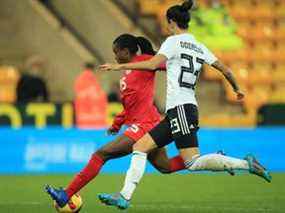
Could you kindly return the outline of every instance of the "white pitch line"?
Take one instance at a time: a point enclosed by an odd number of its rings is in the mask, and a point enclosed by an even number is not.
[[[1,206],[16,205],[14,206],[18,205],[27,206],[32,205],[34,206],[41,205],[44,203],[38,202],[7,202],[3,203],[5,202],[0,202],[0,206]]]

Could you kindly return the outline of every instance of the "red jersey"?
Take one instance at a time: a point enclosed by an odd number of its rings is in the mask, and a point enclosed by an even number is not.
[[[115,117],[113,125],[112,124],[113,128],[118,129],[124,124],[129,126],[133,124],[147,122],[156,122],[160,120],[160,115],[157,109],[154,104],[154,91],[155,75],[155,71],[149,71],[145,70],[141,71],[137,70],[127,70],[124,74],[120,81],[121,100],[124,108],[123,112],[122,112]],[[133,58],[132,62],[144,61],[149,59],[154,56],[148,55],[138,55]],[[165,64],[160,67],[165,70]]]

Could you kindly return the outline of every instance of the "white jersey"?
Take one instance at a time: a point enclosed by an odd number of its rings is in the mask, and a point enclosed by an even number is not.
[[[217,59],[212,52],[208,50],[205,46],[196,40],[193,35],[186,33],[184,34],[176,35],[168,37],[162,45],[158,53],[167,57],[167,61],[166,65],[167,71],[167,88],[166,107],[166,111],[179,105],[187,104],[191,104],[198,105],[195,97],[195,88],[196,82],[203,64],[206,63],[210,65],[217,61]]]

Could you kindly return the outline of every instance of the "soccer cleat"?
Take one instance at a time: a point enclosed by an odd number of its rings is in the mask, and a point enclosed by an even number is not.
[[[128,208],[130,204],[128,200],[127,200],[119,193],[114,194],[110,194],[102,193],[103,194],[99,194],[98,197],[101,202],[107,205],[113,206],[117,206],[116,207],[123,210]]]
[[[63,207],[68,203],[69,199],[67,194],[62,188],[58,189],[54,188],[49,185],[46,185],[45,188],[46,191],[50,196],[58,205],[58,206],[62,208]]]
[[[227,172],[232,176],[236,175],[235,174],[234,170],[231,168],[224,167],[225,171]],[[226,156],[225,152],[222,150],[220,150],[216,153],[218,154]]]
[[[252,174],[254,174],[266,180],[266,181],[270,183],[272,181],[272,177],[268,171],[260,164],[254,156],[249,154],[244,159],[248,162],[249,166],[249,172]]]

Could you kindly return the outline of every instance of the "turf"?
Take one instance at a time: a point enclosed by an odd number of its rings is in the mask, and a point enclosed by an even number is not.
[[[174,213],[188,212],[195,213],[241,213],[245,212],[252,213],[281,213],[285,212],[285,174],[273,174],[273,183],[269,184],[258,178],[248,175],[239,175],[235,177],[230,177],[226,175],[198,174],[188,175],[146,175],[139,187],[135,195],[130,208],[127,212],[136,212],[159,213],[167,212]],[[44,193],[43,188],[44,184],[49,183],[58,186],[64,186],[71,178],[71,176],[0,176],[0,212],[11,213],[50,213],[55,212],[51,204],[52,203],[48,196]],[[96,195],[101,192],[113,192],[119,190],[123,180],[123,175],[101,175],[85,189],[81,192],[84,202],[82,213],[103,213],[120,212],[116,208],[101,205],[97,199]]]

